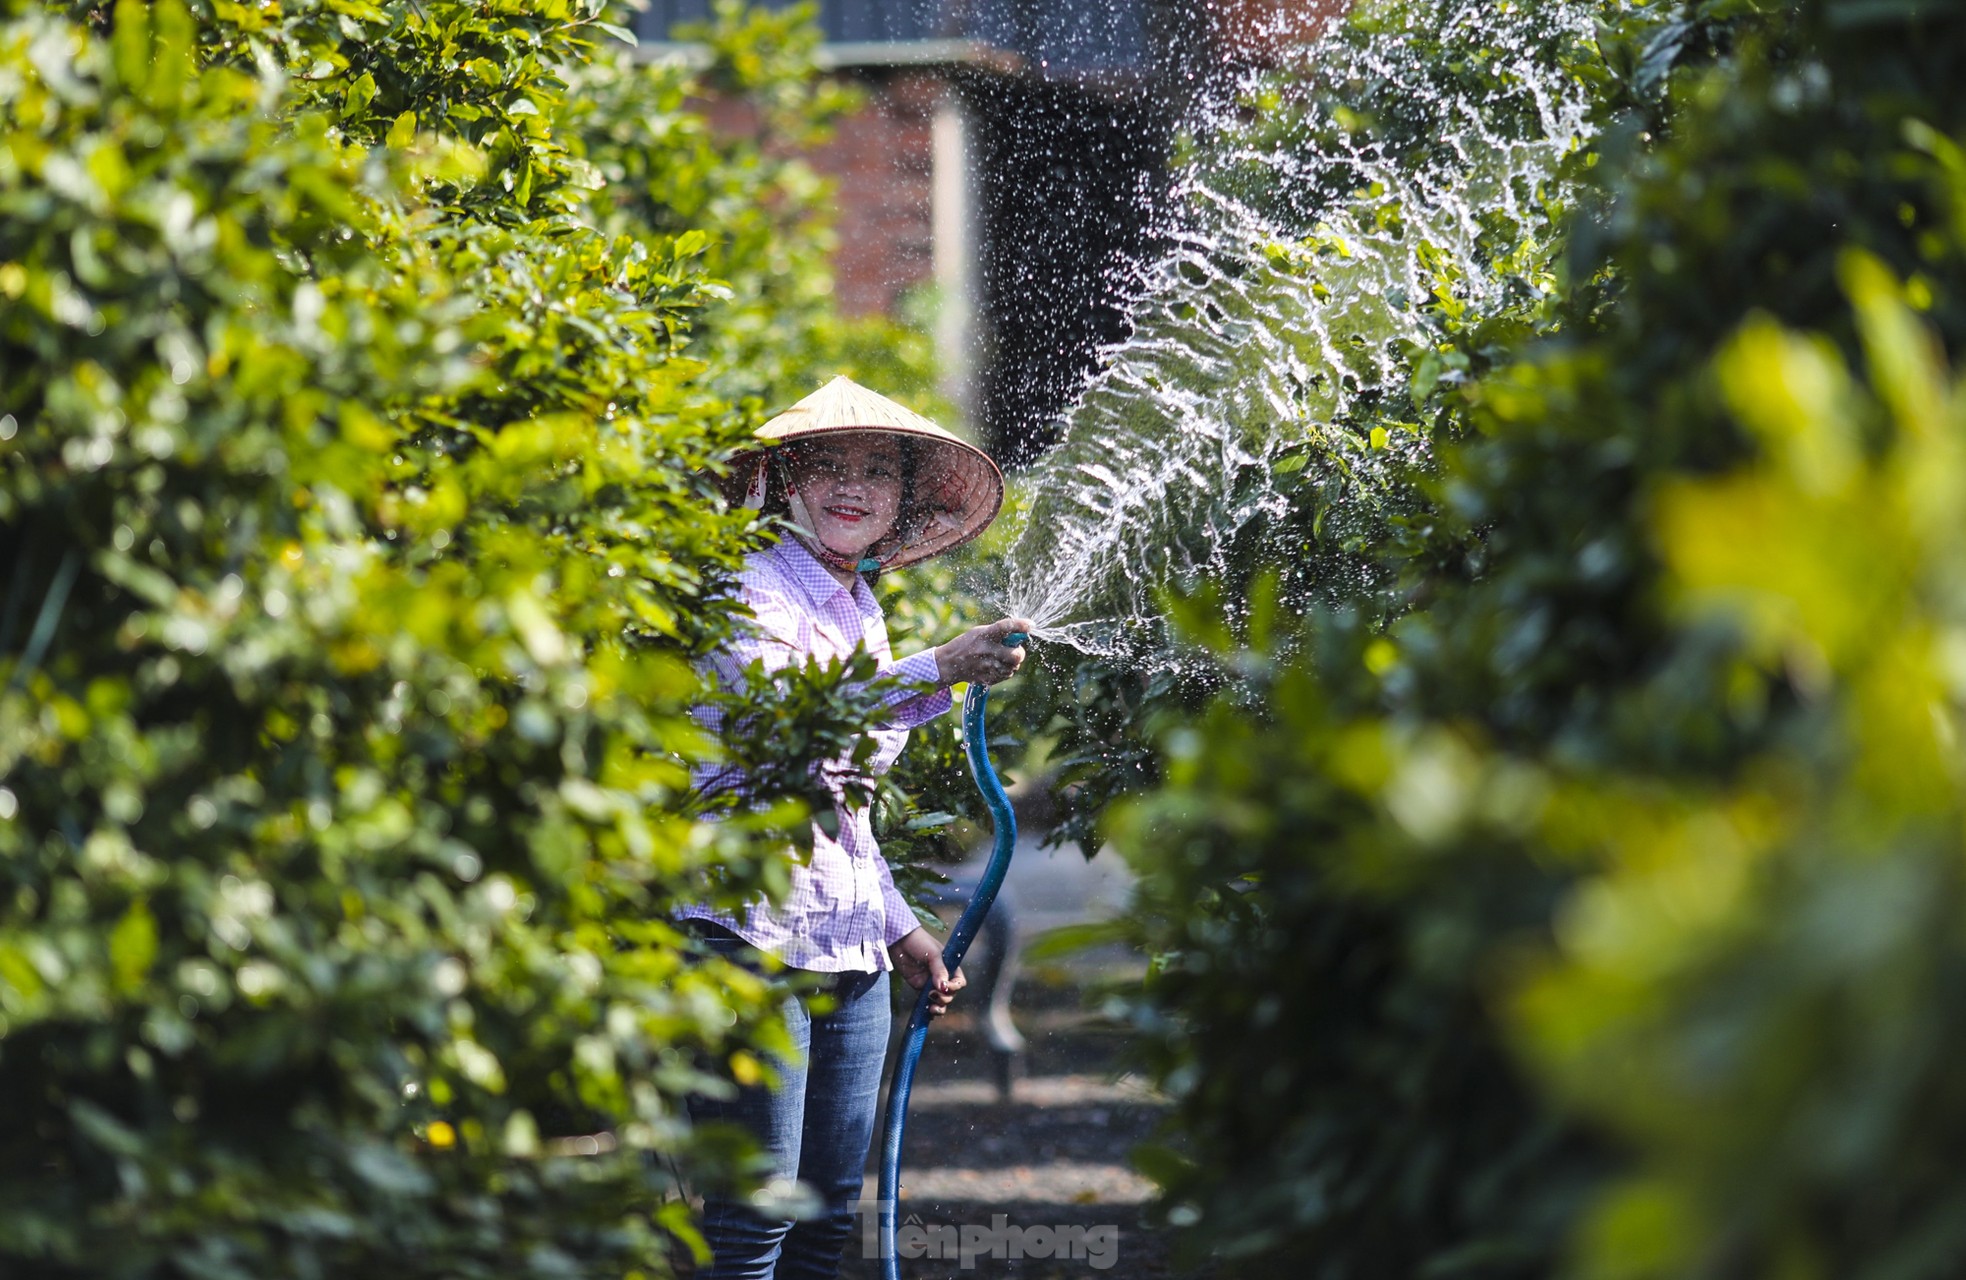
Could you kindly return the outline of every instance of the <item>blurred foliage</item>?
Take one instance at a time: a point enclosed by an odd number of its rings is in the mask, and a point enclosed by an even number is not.
[[[1959,1175],[1945,1155],[1966,1124],[1951,1064],[1962,1048],[1960,665],[1962,402],[1953,369],[1966,333],[1966,20],[1955,6],[1826,0],[1795,5],[1741,2],[1604,7],[1595,48],[1564,70],[1591,86],[1601,129],[1570,174],[1545,297],[1487,315],[1442,316],[1440,349],[1412,364],[1411,401],[1436,448],[1411,473],[1399,532],[1365,548],[1394,588],[1293,606],[1288,567],[1174,604],[1186,636],[1214,651],[1226,685],[1205,707],[1086,664],[1137,697],[1105,712],[1114,741],[1151,739],[1153,786],[1106,811],[1104,831],[1141,877],[1131,916],[1108,931],[1154,954],[1148,986],[1127,1004],[1147,1066],[1176,1101],[1170,1142],[1140,1154],[1167,1193],[1161,1209],[1240,1274],[1655,1277],[1936,1277],[1957,1274],[1966,1258]],[[1458,373],[1446,387],[1423,373],[1434,357]]]
[[[1661,605],[1681,636],[1724,650],[1725,697],[1710,713],[1763,732],[1716,770],[1560,769],[1538,825],[1542,848],[1576,862],[1584,876],[1556,911],[1551,942],[1524,956],[1506,991],[1513,1037],[1560,1101],[1599,1122],[1635,1153],[1586,1221],[1574,1268],[1588,1277],[1712,1274],[1951,1276],[1966,1256],[1959,1175],[1940,1153],[1966,1123],[1966,1104],[1952,1067],[1966,1032],[1957,979],[1966,963],[1962,884],[1959,631],[1966,569],[1958,534],[1966,405],[1936,332],[1913,307],[1924,291],[1904,288],[1874,256],[1849,248],[1837,257],[1863,352],[1860,381],[1826,337],[1785,330],[1766,312],[1753,313],[1715,355],[1709,370],[1726,409],[1751,439],[1753,460],[1719,475],[1662,476],[1650,503]]]
[[[764,146],[720,149],[689,102],[701,87],[687,68],[636,64],[591,1],[588,0],[9,5],[0,38],[0,551],[10,568],[0,615],[0,1086],[14,1102],[0,1129],[0,1271],[46,1276],[657,1275],[693,1233],[672,1170],[735,1176],[748,1159],[730,1134],[691,1134],[681,1096],[761,1077],[756,1051],[784,1045],[773,990],[738,967],[687,961],[667,911],[679,897],[734,903],[786,884],[786,849],[828,805],[811,770],[784,762],[802,744],[821,757],[849,747],[863,711],[840,694],[841,670],[793,671],[758,693],[728,745],[703,741],[692,661],[726,633],[725,583],[761,532],[712,501],[708,481],[770,397],[804,391],[848,346],[823,309],[824,257],[804,242],[823,188]],[[720,9],[715,62],[794,116],[814,102],[805,26]],[[703,824],[688,766],[719,750],[766,781],[745,806]],[[924,353],[876,324],[853,339],[912,368]],[[769,347],[767,371],[730,365]]]

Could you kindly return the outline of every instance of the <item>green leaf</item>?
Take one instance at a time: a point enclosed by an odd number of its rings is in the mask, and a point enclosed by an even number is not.
[[[1036,936],[1024,948],[1024,955],[1035,962],[1062,959],[1087,950],[1125,941],[1128,935],[1122,923],[1115,919],[1056,927]]]
[[[417,1197],[429,1194],[436,1187],[433,1179],[404,1154],[391,1147],[372,1141],[352,1146],[346,1156],[348,1167],[377,1191],[388,1196]]]
[[[377,88],[373,75],[366,72],[350,85],[346,93],[342,116],[343,120],[350,119],[363,114],[376,96]]]
[[[148,976],[158,954],[159,938],[157,923],[146,902],[138,901],[132,904],[112,931],[109,940],[109,952],[118,987],[126,992],[139,987]]]
[[[68,1100],[66,1111],[78,1130],[98,1147],[113,1154],[127,1158],[138,1158],[146,1153],[147,1145],[141,1134],[124,1123],[105,1108],[85,1099]]]
[[[117,0],[114,9],[112,40],[114,64],[118,80],[133,90],[141,92],[148,83],[152,50],[150,22],[151,4],[146,0]]]
[[[1195,1167],[1193,1161],[1165,1144],[1148,1142],[1134,1147],[1130,1154],[1130,1162],[1144,1174],[1162,1187],[1172,1187],[1180,1184],[1192,1176]]]

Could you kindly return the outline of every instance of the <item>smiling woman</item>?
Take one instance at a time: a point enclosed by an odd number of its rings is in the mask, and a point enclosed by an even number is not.
[[[840,433],[790,447],[788,496],[800,509],[800,520],[820,543],[857,564],[894,528],[911,464],[908,443],[877,433]]]
[[[776,1180],[808,1184],[824,1201],[821,1214],[795,1222],[787,1211],[759,1207],[707,1191],[703,1230],[715,1256],[711,1277],[832,1277],[851,1228],[873,1126],[890,1009],[884,974],[893,969],[918,990],[932,983],[931,1013],[944,1012],[965,980],[945,969],[939,942],[916,922],[875,842],[867,805],[848,803],[848,787],[891,766],[914,728],[950,709],[952,683],[993,683],[1015,674],[1025,655],[1004,638],[1032,624],[1016,617],[973,628],[936,648],[895,660],[869,581],[880,573],[949,550],[983,531],[1002,504],[1002,477],[987,455],[927,420],[845,378],[838,378],[760,428],[761,447],[737,467],[749,504],[781,517],[789,537],[749,558],[738,582],[752,624],[711,659],[714,680],[731,688],[762,671],[865,652],[894,687],[885,697],[885,719],[868,730],[874,749],[864,760],[814,761],[833,795],[836,835],[814,827],[811,857],[792,870],[790,891],[776,902],[757,901],[740,917],[691,906],[679,913],[706,949],[758,964],[767,952],[788,968],[821,974],[822,1008],[788,996],[783,1011],[798,1054],[775,1064],[776,1085],[735,1090],[731,1098],[691,1100],[697,1123],[725,1122],[749,1130],[772,1159]],[[704,786],[745,785],[717,770],[705,770]]]
[[[1002,474],[988,455],[920,415],[842,376],[785,410],[759,428],[758,438],[764,447],[739,463],[739,480],[747,485],[744,504],[788,516],[793,536],[829,567],[855,573],[878,573],[912,564],[952,549],[980,534],[994,520],[1003,500]],[[900,497],[893,523],[847,558],[844,543],[836,548],[817,526],[804,481],[817,480],[827,466],[845,468],[856,445],[880,455],[855,461],[899,467]]]

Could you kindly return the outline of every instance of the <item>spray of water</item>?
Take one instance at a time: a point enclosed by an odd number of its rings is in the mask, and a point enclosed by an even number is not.
[[[1439,344],[1442,307],[1495,308],[1507,290],[1531,287],[1553,234],[1554,189],[1563,160],[1589,141],[1585,91],[1558,69],[1557,49],[1591,39],[1591,16],[1603,6],[1575,0],[1452,0],[1386,6],[1371,36],[1357,23],[1331,30],[1275,67],[1239,72],[1200,98],[1183,131],[1190,142],[1176,168],[1175,216],[1157,260],[1137,266],[1129,337],[1108,349],[1063,421],[1060,444],[1021,476],[999,579],[982,590],[1005,613],[1033,618],[1040,638],[1099,654],[1164,652],[1158,595],[1232,572],[1232,558],[1300,553],[1276,536],[1291,503],[1278,474],[1302,465],[1346,506],[1368,511],[1430,447],[1419,428],[1373,440],[1358,428],[1359,409],[1407,388],[1416,355]],[[1361,129],[1365,114],[1404,119],[1403,128]]]

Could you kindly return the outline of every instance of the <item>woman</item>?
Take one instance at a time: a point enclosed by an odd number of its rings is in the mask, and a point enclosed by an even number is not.
[[[972,629],[937,647],[894,661],[869,579],[965,543],[990,523],[1002,503],[1002,477],[987,455],[906,409],[842,376],[760,428],[766,447],[748,462],[748,503],[783,511],[791,536],[750,558],[738,581],[755,621],[713,662],[719,680],[736,683],[753,660],[767,668],[843,657],[862,647],[898,683],[867,770],[878,775],[892,764],[913,728],[950,709],[952,683],[1006,680],[1021,666],[1026,652],[1003,645],[1005,636],[1031,627],[1015,617]],[[785,1014],[804,1059],[780,1064],[777,1088],[744,1090],[733,1100],[693,1099],[696,1122],[729,1121],[750,1128],[773,1159],[776,1180],[806,1182],[824,1199],[823,1215],[793,1221],[720,1197],[706,1197],[703,1229],[715,1256],[710,1277],[814,1280],[835,1275],[853,1220],[874,1123],[889,1022],[886,972],[893,968],[916,990],[932,983],[931,1012],[939,1017],[965,983],[961,972],[947,973],[937,939],[918,924],[875,845],[867,806],[847,807],[840,778],[834,784],[838,836],[815,829],[811,862],[794,870],[792,890],[780,904],[755,903],[742,920],[696,907],[680,913],[705,946],[726,954],[769,951],[791,968],[821,973],[834,1007],[820,1015],[791,1000]]]

